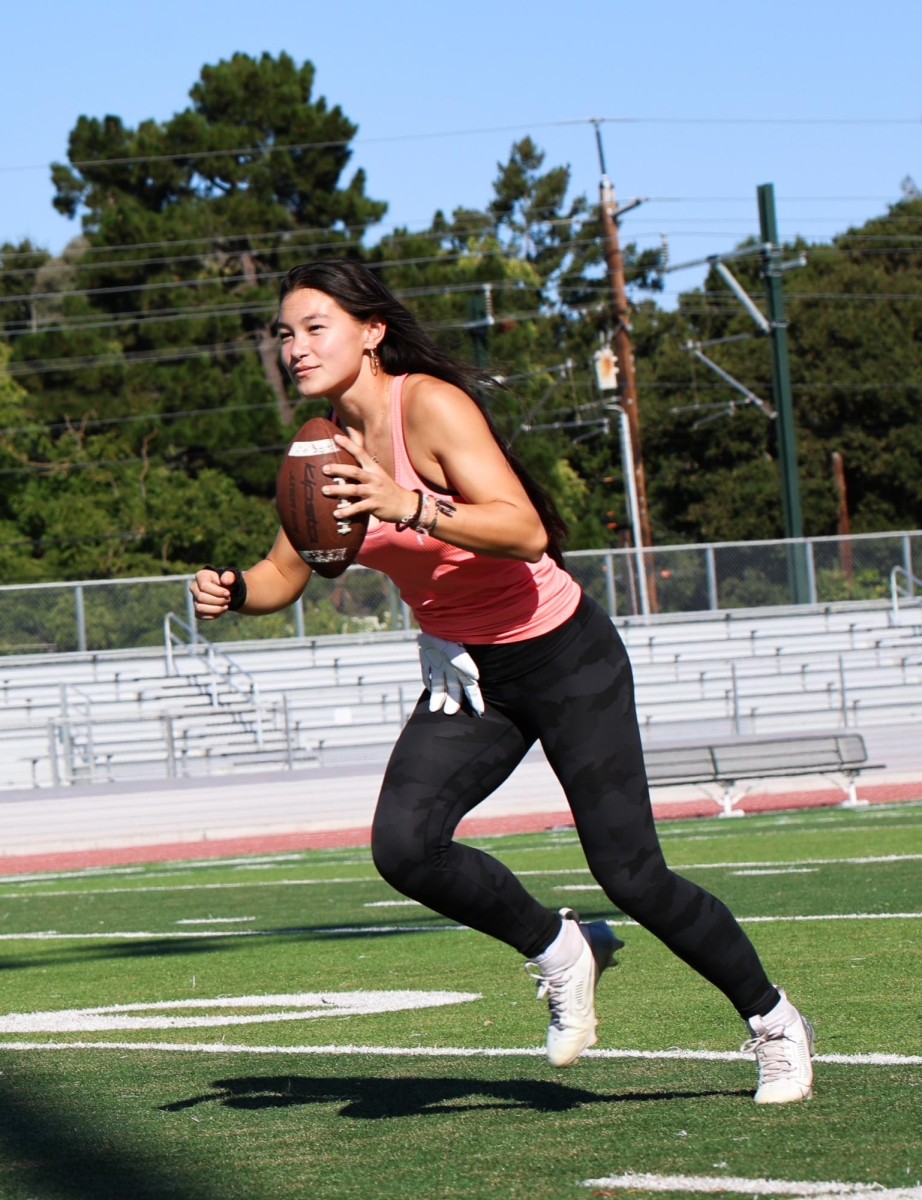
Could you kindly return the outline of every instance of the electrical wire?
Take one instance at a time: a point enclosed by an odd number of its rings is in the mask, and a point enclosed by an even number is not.
[[[620,116],[619,117],[577,118],[538,122],[522,122],[512,125],[389,135],[374,137],[318,140],[309,142],[282,144],[266,143],[262,145],[178,153],[126,156],[104,159],[72,160],[70,166],[79,168],[177,161],[194,161],[242,155],[257,155],[264,158],[274,152],[299,152],[304,150],[341,148],[357,145],[371,145],[514,132],[526,129],[548,128],[582,124],[618,124],[704,126],[724,125],[735,126],[888,126],[917,125],[922,123],[919,118],[732,117],[654,117]],[[50,163],[0,167],[0,173],[48,169]]]

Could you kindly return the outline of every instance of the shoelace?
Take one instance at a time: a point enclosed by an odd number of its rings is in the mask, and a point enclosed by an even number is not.
[[[550,1023],[559,1027],[563,1027],[566,1008],[567,986],[570,981],[570,969],[548,976],[529,970],[530,967],[536,967],[540,973],[539,964],[528,962],[525,966],[526,972],[537,984],[536,998],[538,1001],[547,998],[550,1015]]]
[[[776,1034],[764,1034],[746,1041],[741,1047],[741,1052],[755,1053],[758,1066],[760,1083],[768,1083],[788,1077],[797,1065],[793,1057],[788,1051],[787,1044],[794,1045],[790,1038],[786,1038],[783,1031]]]

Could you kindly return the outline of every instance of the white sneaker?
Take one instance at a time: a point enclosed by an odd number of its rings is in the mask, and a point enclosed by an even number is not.
[[[550,1015],[546,1044],[547,1059],[555,1067],[569,1066],[586,1048],[597,1042],[594,994],[601,973],[612,963],[615,951],[623,946],[604,920],[581,925],[577,914],[570,909],[560,909],[563,920],[562,937],[573,953],[567,957],[565,945],[553,958],[570,957],[570,965],[561,968],[553,962],[527,962],[524,967],[538,969],[529,972],[538,982],[537,999],[547,997]],[[540,957],[545,960],[552,957],[546,953]]]
[[[783,989],[779,989],[781,1000],[773,1011],[763,1017],[753,1017],[747,1022],[754,1036],[740,1047],[743,1051],[755,1053],[759,1074],[759,1085],[754,1098],[756,1104],[781,1104],[809,1099],[812,1095],[813,1073],[811,1058],[814,1052],[814,1028],[791,1004]]]

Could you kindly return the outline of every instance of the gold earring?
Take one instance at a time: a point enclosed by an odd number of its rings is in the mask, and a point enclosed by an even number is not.
[[[370,358],[372,373],[375,377],[378,373],[379,367],[379,358],[375,347],[370,348]]]

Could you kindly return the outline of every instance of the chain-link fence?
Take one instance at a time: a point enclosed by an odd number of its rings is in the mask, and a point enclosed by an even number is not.
[[[813,604],[890,598],[895,567],[901,594],[922,594],[922,531],[782,541],[669,546],[640,551],[630,549],[578,551],[567,554],[567,565],[581,586],[613,616],[633,616],[645,612],[673,613],[792,605],[797,594],[792,567],[793,558],[805,576],[807,601]],[[170,610],[194,625],[188,576],[0,586],[0,655],[88,651],[163,645],[163,615]],[[377,572],[354,566],[337,580],[314,577],[302,599],[290,608],[253,622],[232,613],[202,628],[211,641],[223,641],[409,629],[413,623],[392,582]]]

